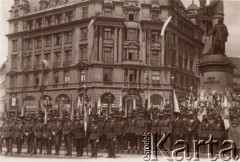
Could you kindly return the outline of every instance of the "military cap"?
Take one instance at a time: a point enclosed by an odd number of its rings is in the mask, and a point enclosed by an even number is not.
[[[70,118],[68,115],[66,117],[67,119]]]
[[[42,120],[42,118],[38,117],[38,120]]]
[[[17,121],[21,121],[21,119],[19,118],[17,118]]]
[[[191,111],[187,114],[192,115],[193,115],[193,112]]]

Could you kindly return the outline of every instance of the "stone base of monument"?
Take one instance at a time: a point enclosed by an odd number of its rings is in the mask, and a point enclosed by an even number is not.
[[[226,55],[218,54],[213,54],[209,55],[204,55],[199,64],[200,78],[200,84],[204,90],[211,93],[214,92],[222,92],[226,90],[231,92],[233,89],[233,70],[234,70],[236,66],[228,59]]]

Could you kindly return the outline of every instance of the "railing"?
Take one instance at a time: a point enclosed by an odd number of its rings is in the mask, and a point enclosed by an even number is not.
[[[61,66],[61,62],[54,62],[53,64],[53,68],[57,68]]]
[[[71,65],[71,61],[64,61],[63,64],[64,67],[67,67]]]

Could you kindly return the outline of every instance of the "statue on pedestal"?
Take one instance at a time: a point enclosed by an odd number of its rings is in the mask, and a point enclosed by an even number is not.
[[[229,34],[228,35],[228,30],[226,26],[223,22],[224,20],[223,18],[219,18],[218,22],[214,27],[211,33],[213,37],[212,38],[212,43],[211,54],[223,54],[224,56],[225,52],[225,42],[227,42],[227,38]]]

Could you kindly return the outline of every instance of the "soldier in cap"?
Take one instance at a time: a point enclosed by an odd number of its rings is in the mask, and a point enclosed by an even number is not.
[[[68,115],[67,117],[66,115],[66,120],[63,125],[63,129],[62,130],[64,138],[66,149],[67,151],[66,156],[72,156],[72,135],[74,128],[73,123]]]
[[[185,132],[184,127],[184,121],[182,117],[182,113],[180,113],[176,115],[176,118],[174,122],[173,121],[174,135],[174,141],[181,140],[185,139],[184,132]]]
[[[34,125],[30,118],[27,118],[26,122],[24,126],[24,135],[26,140],[27,146],[27,154],[32,154],[34,149],[33,150],[34,142],[34,135],[33,133]]]
[[[153,136],[153,146],[156,146],[158,139],[157,141],[158,135],[159,134],[161,133],[161,122],[157,115],[158,114],[153,114],[153,119],[148,120],[150,121],[148,128],[149,126],[150,128],[150,132]],[[152,148],[155,150],[156,148],[157,147]],[[145,132],[146,133],[149,131]]]
[[[102,114],[99,116],[98,126],[99,130],[99,145],[101,146],[98,146],[102,149],[106,146],[106,142],[105,129],[105,121],[106,123],[105,118]]]
[[[35,140],[34,138],[35,144],[35,149],[34,147],[35,151],[34,149],[35,155],[37,152],[38,147],[39,149],[39,154],[42,154],[43,144],[43,132],[44,124],[42,123],[42,119],[39,117],[35,126],[34,131],[34,136]]]
[[[214,124],[213,131],[213,139],[218,141],[220,144],[217,146],[215,147],[217,147],[215,151],[216,152],[218,153],[220,151],[221,147],[220,143],[221,144],[222,143],[225,130],[224,123],[221,117],[220,116],[216,116],[216,118],[213,124]]]
[[[97,155],[97,144],[99,141],[99,131],[98,124],[96,124],[96,121],[93,117],[91,120],[91,123],[90,123],[88,131],[89,131],[89,141],[91,145],[91,150],[92,152],[91,157],[95,157],[96,159]]]
[[[164,112],[164,117],[161,124],[162,127],[161,128],[162,133],[165,133],[165,135],[169,135],[167,134],[172,133],[172,126],[171,113],[170,113],[167,111]],[[172,136],[171,135],[169,139],[166,139],[168,140],[164,143],[166,143],[166,148],[171,149],[171,143],[172,139],[171,141]]]
[[[76,149],[77,155],[79,157],[83,156],[83,146],[84,142],[85,134],[84,126],[83,117],[79,118],[80,117],[77,117],[75,122],[74,123],[74,137]]]
[[[141,112],[138,116],[137,121],[136,119],[135,133],[137,137],[138,151],[138,153],[142,151],[143,149],[143,134],[146,133],[147,133],[147,124],[144,118],[144,116]]]
[[[205,115],[204,114],[203,119],[199,126],[198,131],[199,136],[200,140],[202,140],[207,141],[209,137],[209,122],[208,117],[209,116]],[[202,153],[205,153],[206,149],[206,146],[205,145],[201,147],[203,147]]]
[[[116,123],[114,119],[113,120],[112,116],[108,116],[108,121],[107,119],[105,130],[107,142],[108,148],[108,158],[115,158],[116,154],[115,156],[115,150],[116,134]]]
[[[59,118],[55,116],[54,119],[53,123],[52,124],[52,128],[51,130],[52,134],[55,147],[55,155],[59,155],[59,151],[61,143],[62,135],[62,124],[61,120],[57,119]]]
[[[13,124],[12,126],[11,122],[9,118],[5,118],[7,119],[3,122],[2,131],[2,137],[5,141],[7,149],[6,156],[8,153],[12,153],[12,141],[13,133],[12,135],[13,129]]]
[[[51,118],[49,117],[47,117],[47,122],[43,128],[43,135],[44,143],[46,151],[47,156],[48,155],[51,155],[52,145],[52,138],[51,133],[52,125]]]
[[[17,146],[17,154],[21,154],[22,146],[23,132],[23,128],[24,126],[20,118],[18,118],[17,121],[16,125],[14,127],[14,131],[13,129],[14,134],[14,138],[16,142]]]
[[[199,122],[195,117],[194,119],[194,115],[192,111],[190,111],[188,115],[188,118],[185,123],[186,136],[187,136],[186,138],[188,143],[190,146],[190,151],[192,148],[194,151],[194,147],[193,149],[192,145],[193,140],[197,140],[197,132],[199,124]]]
[[[130,142],[130,147],[132,151],[134,151],[134,147],[136,147],[137,140],[136,138],[135,129],[136,121],[133,115],[131,113],[129,117],[127,120],[127,137],[129,144]],[[129,154],[129,149],[128,152]]]
[[[119,116],[118,114],[116,124],[116,128],[117,144],[117,148],[118,150],[116,151],[120,151],[120,149],[123,153],[124,142],[123,141],[123,135],[125,134],[124,130],[126,126],[126,124],[122,118],[120,114]]]
[[[233,119],[231,122],[231,123],[228,133],[228,139],[233,141],[235,143],[236,147],[236,155],[238,155],[239,157],[240,153],[240,137],[239,139],[240,135],[240,126],[237,120],[238,119]]]

